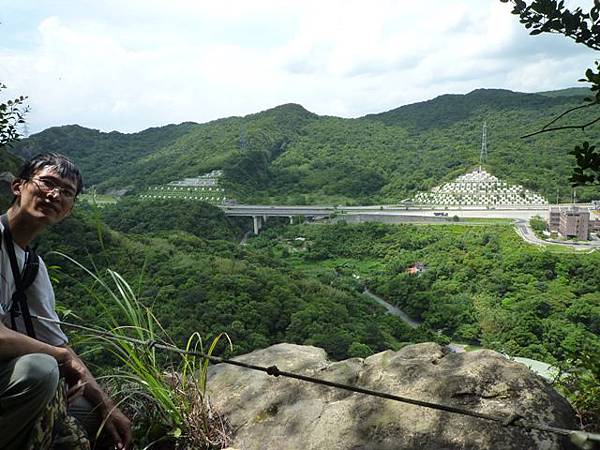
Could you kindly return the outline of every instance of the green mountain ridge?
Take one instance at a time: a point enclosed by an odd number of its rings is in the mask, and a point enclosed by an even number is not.
[[[561,95],[551,95],[539,93],[523,93],[500,89],[477,89],[467,94],[445,94],[430,100],[403,106],[383,113],[368,115],[364,118],[379,120],[389,125],[404,125],[411,126],[419,130],[426,130],[431,128],[447,126],[462,120],[467,120],[482,108],[493,108],[499,110],[510,110],[514,108],[537,109],[563,105],[572,103],[571,97],[576,97],[575,93],[569,94],[568,91]]]
[[[75,126],[52,128],[25,139],[16,145],[14,151],[22,156],[41,151],[60,151],[74,159],[82,167],[88,187],[95,184],[99,192],[127,188],[133,192],[181,178],[196,176],[214,169],[224,169],[227,192],[241,202],[359,204],[394,203],[456,177],[478,164],[482,124],[487,122],[489,158],[484,164],[490,172],[512,183],[521,184],[546,196],[570,198],[571,188],[568,181],[575,159],[568,154],[576,143],[585,139],[594,142],[600,135],[593,127],[584,134],[576,132],[546,133],[527,139],[519,136],[538,130],[565,110],[580,105],[587,89],[573,89],[535,94],[527,94],[498,89],[479,89],[464,95],[443,95],[434,99],[355,119],[316,115],[297,104],[287,104],[243,117],[229,117],[202,124],[186,123],[151,129],[128,135],[115,132],[104,133]],[[598,187],[578,189],[578,198],[584,200],[600,197]],[[570,124],[585,121],[585,112],[577,111],[565,118]]]
[[[50,128],[23,140],[15,144],[15,152],[26,158],[42,152],[60,152],[74,159],[81,167],[85,175],[85,181],[88,186],[98,183],[109,178],[114,171],[116,166],[126,165],[147,154],[151,153],[184,135],[197,124],[190,122],[186,122],[176,125],[169,125],[162,127],[153,127],[137,133],[126,134],[115,131],[107,133],[77,125],[68,125]]]

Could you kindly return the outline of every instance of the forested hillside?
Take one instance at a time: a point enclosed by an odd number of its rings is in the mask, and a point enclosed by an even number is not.
[[[179,125],[169,125],[157,128],[150,128],[139,133],[125,134],[116,131],[105,133],[75,125],[69,125],[51,128],[34,135],[15,144],[15,152],[26,158],[42,152],[56,152],[64,154],[76,161],[85,177],[86,186],[96,185],[111,180],[118,173],[127,185],[127,167],[144,157],[170,144],[190,131],[197,124],[189,123],[183,123]],[[112,186],[120,186],[120,181],[114,181]]]
[[[592,128],[584,134],[573,130],[542,134],[526,139],[519,137],[537,130],[567,109],[581,104],[586,89],[575,89],[537,94],[523,94],[504,90],[480,89],[465,95],[445,95],[432,100],[357,119],[346,119],[314,115],[298,105],[290,104],[248,116],[227,118],[199,125],[190,123],[147,130],[136,134],[104,133],[75,126],[50,129],[24,140],[14,148],[18,154],[29,154],[43,150],[64,152],[83,167],[88,186],[97,185],[99,192],[127,188],[131,191],[216,169],[225,169],[225,183],[229,193],[241,202],[328,203],[394,203],[460,175],[478,164],[483,122],[487,122],[489,158],[485,165],[490,172],[501,178],[537,191],[554,201],[557,195],[565,201],[573,194],[568,181],[575,159],[567,154],[581,138],[595,142],[600,135],[597,129]],[[598,188],[578,188],[578,199],[585,200],[600,197]],[[569,115],[569,123],[585,122],[584,111]]]
[[[260,250],[238,245],[238,240],[243,231],[238,224],[232,223],[216,208],[200,203],[190,207],[190,203],[155,202],[150,210],[147,204],[121,204],[102,212],[83,204],[74,215],[46,232],[39,240],[39,250],[54,267],[52,274],[58,281],[56,288],[59,305],[74,311],[85,323],[99,323],[105,312],[105,305],[93,299],[91,291],[102,293],[102,289],[78,267],[63,257],[47,252],[51,250],[64,252],[92,270],[101,274],[106,267],[116,270],[130,282],[145,304],[152,307],[159,320],[178,345],[182,346],[193,331],[199,331],[204,340],[226,331],[233,341],[235,355],[280,342],[305,343],[324,347],[334,359],[364,355],[373,351],[401,347],[404,342],[438,339],[426,330],[413,331],[397,318],[387,316],[382,308],[352,290],[334,286],[294,270],[269,250]],[[105,357],[100,355],[95,362]]]

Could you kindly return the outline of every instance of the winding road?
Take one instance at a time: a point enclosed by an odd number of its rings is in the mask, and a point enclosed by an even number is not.
[[[401,310],[397,307],[389,303],[382,298],[374,294],[366,288],[364,289],[363,294],[374,300],[378,303],[386,308],[389,313],[398,317],[404,322],[412,328],[417,328],[420,324],[419,322],[409,317],[405,312]]]

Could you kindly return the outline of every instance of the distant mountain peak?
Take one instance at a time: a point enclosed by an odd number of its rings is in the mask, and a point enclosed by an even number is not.
[[[288,103],[279,105],[269,109],[260,112],[255,114],[251,114],[250,116],[262,115],[271,114],[299,114],[305,116],[317,117],[316,114],[309,111],[301,105],[296,103]]]

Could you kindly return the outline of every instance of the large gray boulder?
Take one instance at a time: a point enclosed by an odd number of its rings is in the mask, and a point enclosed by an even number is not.
[[[241,450],[296,449],[308,450],[363,449],[381,450],[394,449],[520,449],[549,449],[572,448],[567,440],[556,435],[503,426],[494,422],[358,394],[281,377],[276,378],[263,373],[218,363],[209,370],[209,394],[213,406],[228,418],[234,433],[231,446]],[[487,350],[465,353],[449,353],[442,347],[432,342],[408,346],[396,352],[386,351],[364,359],[354,358],[339,362],[330,362],[324,350],[315,347],[281,344],[235,358],[248,363],[264,366],[276,365],[279,369],[425,401],[446,404],[496,416],[519,414],[536,423],[575,429],[575,414],[567,402],[541,378],[521,364],[513,362],[492,351]]]

